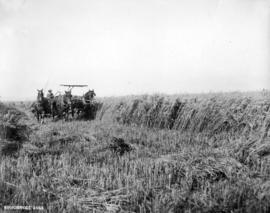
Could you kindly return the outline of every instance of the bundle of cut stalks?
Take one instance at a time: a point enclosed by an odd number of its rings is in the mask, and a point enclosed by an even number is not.
[[[74,196],[70,197],[66,202],[71,203],[76,206],[80,206],[84,209],[90,211],[90,210],[96,212],[126,212],[122,209],[124,206],[129,204],[129,199],[131,195],[129,192],[131,190],[128,188],[120,188],[122,189],[113,190],[109,191],[99,192],[92,191],[92,193],[88,195],[74,197]]]
[[[125,153],[129,152],[133,149],[131,145],[125,142],[123,138],[121,138],[113,137],[111,141],[111,143],[110,143],[108,148],[114,152],[121,156]]]

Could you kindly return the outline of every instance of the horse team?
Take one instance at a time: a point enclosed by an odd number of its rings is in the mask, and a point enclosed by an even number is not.
[[[78,117],[90,119],[94,119],[97,109],[98,105],[94,98],[96,95],[94,90],[90,90],[82,96],[74,96],[71,94],[71,90],[65,91],[65,94],[61,95],[54,96],[50,89],[46,98],[44,95],[43,89],[38,90],[37,98],[36,102],[31,106],[32,111],[35,115],[38,121],[42,120],[46,117],[51,117],[54,119],[55,117],[69,119],[71,115],[73,119],[76,115]]]

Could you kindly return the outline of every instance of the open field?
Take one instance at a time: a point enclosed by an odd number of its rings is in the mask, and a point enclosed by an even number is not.
[[[257,92],[255,93],[230,93],[172,96],[154,95],[135,96],[101,99],[103,104],[94,121],[62,121],[52,122],[48,120],[43,124],[38,124],[29,110],[29,103],[0,104],[1,135],[0,190],[0,205],[23,205],[44,206],[48,212],[270,212],[270,92]]]

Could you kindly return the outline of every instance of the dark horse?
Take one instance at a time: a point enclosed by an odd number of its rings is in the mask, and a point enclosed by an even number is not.
[[[71,91],[65,91],[65,93],[66,94],[62,95],[55,96],[54,100],[55,102],[55,106],[56,112],[59,117],[65,117],[67,120],[69,116],[71,113],[73,118],[73,111],[72,100],[72,96]]]
[[[36,102],[32,105],[32,112],[34,112],[36,117],[39,122],[40,119],[44,119],[47,116],[51,114],[51,109],[50,104],[47,98],[44,97],[43,89],[39,90],[37,90],[38,92],[37,98]]]
[[[92,99],[93,100],[96,95],[94,91],[95,90],[89,90],[88,92],[83,95],[83,98],[84,104],[88,104],[91,103]]]
[[[95,90],[90,90],[82,96],[74,96],[72,99],[72,115],[74,116],[75,112],[78,118],[79,117],[89,118],[92,119],[93,116],[91,116],[93,109],[94,98],[96,95],[94,91]]]

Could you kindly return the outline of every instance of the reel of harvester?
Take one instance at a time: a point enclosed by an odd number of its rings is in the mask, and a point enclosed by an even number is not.
[[[60,86],[68,87],[69,92],[70,91],[75,87],[86,87],[89,85],[76,85],[64,84],[60,84]]]

